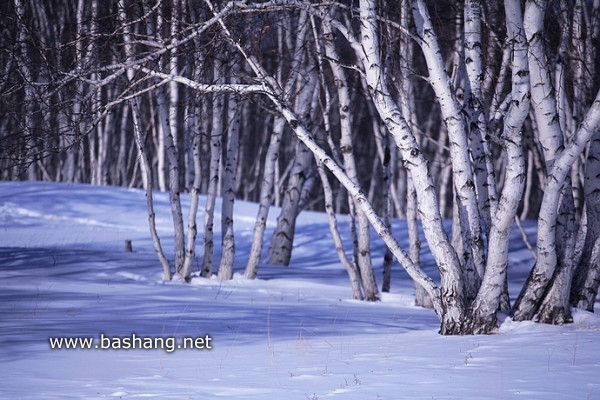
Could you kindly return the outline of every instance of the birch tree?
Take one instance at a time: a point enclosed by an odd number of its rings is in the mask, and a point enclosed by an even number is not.
[[[234,259],[235,253],[234,218],[233,208],[235,199],[235,192],[234,194],[238,159],[240,137],[241,121],[240,123],[241,115],[239,103],[235,97],[230,95],[228,99],[228,110],[227,112],[229,124],[227,131],[227,141],[225,161],[223,165],[222,200],[221,215],[222,255],[218,275],[220,279],[228,280],[233,278]]]
[[[218,195],[219,181],[219,173],[221,161],[223,129],[224,96],[221,94],[213,94],[212,122],[210,136],[210,159],[209,182],[208,191],[206,201],[204,219],[204,251],[202,261],[201,276],[209,278],[212,274],[214,255],[214,220],[216,200]],[[223,64],[219,56],[214,61],[214,65],[213,72],[216,83],[222,82]]]
[[[145,143],[146,139],[143,133],[143,126],[139,108],[139,99],[133,98],[130,103],[132,111],[134,134],[139,157],[139,162],[141,167],[143,184],[146,191],[146,197],[149,227],[153,242],[154,247],[163,270],[163,281],[170,281],[172,278],[171,265],[163,250],[161,242],[156,228],[155,215],[153,196],[153,183],[150,163],[148,157]],[[125,22],[127,19],[125,12],[125,0],[120,0],[120,9],[119,18],[124,24],[123,36],[124,48],[127,59],[133,58],[134,52],[131,29]],[[134,80],[134,70],[128,70],[127,75],[129,80]]]
[[[299,212],[300,195],[313,160],[311,152],[299,141],[296,145],[296,153],[289,180],[283,196],[283,200],[277,226],[269,247],[269,263],[279,265],[288,266],[291,258],[296,219]],[[313,95],[317,87],[316,75],[311,71],[307,70],[303,64],[295,67],[305,69],[299,74],[294,92],[298,93],[296,100],[297,113],[302,116],[306,116],[306,123],[311,115],[315,115],[311,107]],[[299,37],[306,38],[310,26],[308,22],[308,13],[302,12],[298,22],[299,28]],[[306,40],[302,40],[303,45]],[[303,47],[303,51],[307,50]]]
[[[276,163],[279,158],[279,151],[282,138],[286,123],[283,117],[278,116],[275,119],[268,147],[265,158],[265,164],[262,182],[260,188],[260,197],[259,208],[254,228],[253,235],[252,245],[250,254],[245,271],[245,276],[252,279],[256,277],[264,242],[264,236],[268,214],[273,197]],[[306,56],[304,44],[307,33],[306,14],[301,17],[300,23],[303,28],[297,36],[292,49],[290,50],[293,54],[290,71],[284,86],[284,93],[292,93],[292,89],[296,84],[297,80],[300,79],[299,75]],[[284,33],[292,29],[287,23],[278,29],[280,33]],[[282,44],[280,40],[279,47],[281,48]]]
[[[266,227],[267,219],[273,195],[273,190],[275,171],[275,163],[277,162],[280,142],[285,126],[285,120],[281,117],[277,117],[274,123],[265,159],[265,167],[261,184],[261,194],[257,216],[253,232],[253,237],[250,255],[245,270],[245,277],[251,279],[256,277],[262,252]]]
[[[358,183],[358,174],[353,147],[353,126],[350,101],[349,83],[344,70],[339,63],[340,58],[333,44],[334,35],[330,26],[325,25],[323,33],[325,52],[325,56],[329,59],[335,85],[337,89],[338,107],[341,134],[340,143],[340,150],[343,160],[343,166],[348,178]],[[351,210],[356,209],[355,213],[351,211],[350,215],[356,214],[356,218],[351,220],[351,224],[357,224],[357,237],[355,248],[356,260],[362,281],[362,285],[367,300],[374,301],[378,300],[379,296],[377,285],[373,272],[370,247],[371,247],[370,226],[367,217],[360,208],[355,206],[354,199],[350,199]]]
[[[523,25],[520,3],[517,1],[505,0],[507,34],[507,41],[512,44],[513,61],[512,68],[512,89],[510,94],[512,101],[504,122],[504,127],[501,138],[508,159],[502,195],[491,220],[486,268],[481,287],[472,306],[473,311],[468,325],[467,332],[472,333],[489,333],[496,327],[496,315],[505,286],[508,265],[509,235],[524,188],[524,159],[522,147],[522,126],[529,112],[530,104],[530,94],[529,69],[527,57],[527,45]]]
[[[571,289],[570,300],[572,305],[578,308],[590,311],[594,311],[594,304],[596,300],[600,278],[600,223],[599,205],[600,195],[600,181],[597,179],[600,174],[600,159],[597,154],[600,154],[600,133],[596,132],[589,147],[586,165],[584,189],[584,196],[586,203],[585,215],[586,223],[586,236],[583,251],[580,262],[574,275],[574,283]]]
[[[469,148],[466,126],[461,115],[460,105],[451,86],[450,79],[444,68],[444,63],[426,5],[421,1],[415,1],[413,5],[413,13],[418,33],[421,38],[420,46],[427,61],[430,82],[440,102],[443,120],[448,129],[450,149],[450,154],[453,170],[453,177],[460,223],[460,227],[465,254],[464,260],[467,283],[467,300],[471,301],[479,287],[485,265],[484,246],[480,223],[480,215],[477,200],[476,187],[469,155],[465,150]]]
[[[565,104],[566,99],[562,95],[562,85],[557,92],[557,99],[551,95],[555,92],[546,62],[546,56],[542,40],[542,17],[547,7],[547,2],[529,2],[526,10],[530,13],[531,27],[528,31],[531,43],[530,64],[537,67],[532,76],[532,97],[541,105],[534,111],[539,126],[548,127],[540,131],[540,140],[543,144],[546,167],[548,172],[543,199],[538,220],[537,260],[513,309],[513,318],[517,320],[532,319],[542,307],[539,318],[545,322],[559,323],[570,322],[569,293],[574,266],[573,261],[575,223],[573,197],[569,182],[571,168],[595,133],[599,129],[598,100],[599,93],[586,114],[584,119],[570,139],[566,137],[560,116],[561,104]]]

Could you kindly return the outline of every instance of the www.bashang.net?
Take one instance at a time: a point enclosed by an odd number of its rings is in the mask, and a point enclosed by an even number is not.
[[[203,336],[195,337],[146,337],[133,334],[129,336],[107,336],[100,334],[99,338],[91,337],[49,337],[50,349],[96,349],[103,350],[112,349],[121,350],[144,349],[164,349],[168,354],[179,349],[204,350],[208,350],[212,349],[212,337],[208,334]]]

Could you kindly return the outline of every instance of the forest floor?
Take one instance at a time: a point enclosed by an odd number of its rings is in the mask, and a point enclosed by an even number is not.
[[[190,284],[161,281],[161,268],[154,251],[148,229],[144,191],[119,188],[32,182],[0,182],[0,363],[3,375],[0,399],[100,399],[109,398],[208,399],[220,397],[235,399],[526,399],[600,399],[600,316],[575,310],[573,325],[551,326],[527,322],[515,323],[505,316],[495,335],[450,337],[438,335],[439,322],[433,311],[413,306],[413,285],[400,266],[395,263],[391,293],[382,294],[382,302],[372,303],[352,300],[349,280],[337,258],[324,213],[302,212],[298,221],[291,266],[285,267],[261,265],[256,281],[243,279],[257,207],[254,203],[235,203],[236,275],[231,282],[195,277]],[[509,278],[511,297],[515,297],[534,261],[517,230],[512,231]],[[156,193],[157,224],[165,251],[171,258],[173,245],[168,194]],[[373,233],[373,258],[379,283],[382,276],[383,243]],[[421,260],[426,271],[435,276],[435,265],[425,244]],[[393,232],[403,245],[407,245],[404,222],[396,220]],[[92,341],[76,349],[67,349],[66,337]],[[266,240],[271,236],[279,210],[271,209]],[[524,225],[530,240],[535,241],[535,221]],[[348,221],[340,218],[340,228],[348,244]],[[125,240],[132,240],[133,252],[125,252]],[[197,248],[201,252],[202,235]]]

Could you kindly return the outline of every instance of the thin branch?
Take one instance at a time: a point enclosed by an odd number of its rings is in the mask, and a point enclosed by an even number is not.
[[[525,231],[521,223],[521,218],[520,220],[519,216],[515,216],[515,221],[518,228],[522,236],[523,241],[527,248],[528,248],[532,255],[534,260],[537,260],[537,254],[535,250],[531,244]]]

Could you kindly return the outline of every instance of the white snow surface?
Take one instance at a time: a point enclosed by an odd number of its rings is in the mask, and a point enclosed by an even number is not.
[[[514,322],[505,316],[496,335],[444,337],[438,334],[439,322],[433,311],[413,306],[413,285],[399,264],[395,263],[391,293],[382,294],[382,301],[375,303],[352,300],[349,280],[336,255],[325,214],[303,211],[298,220],[291,265],[286,267],[261,264],[256,280],[243,279],[257,208],[255,204],[235,202],[236,274],[232,281],[194,277],[191,284],[161,281],[161,268],[153,248],[147,224],[146,201],[144,191],[110,187],[34,182],[0,182],[0,363],[2,371],[0,394],[1,399],[211,399],[215,398],[250,399],[600,399],[600,316],[575,309],[573,325],[551,326],[528,322]],[[211,349],[100,349],[51,349],[49,338],[92,338],[99,348],[100,338],[131,338],[134,334],[143,339],[172,338],[180,345],[185,338],[210,338]],[[511,297],[515,298],[534,260],[516,229],[512,234],[509,277]],[[173,244],[168,193],[155,193],[158,228],[164,248],[172,262]],[[380,285],[382,278],[383,243],[373,232],[373,259]],[[435,276],[436,268],[426,245],[421,258],[425,271]],[[394,233],[403,245],[407,245],[404,221],[394,221]],[[279,210],[271,209],[266,239],[271,237]],[[216,221],[216,273],[220,249],[220,215]],[[348,221],[340,216],[340,227],[349,250]],[[529,238],[535,242],[535,222],[524,224]],[[203,237],[198,235],[196,269],[201,259]],[[124,240],[132,240],[133,253],[125,252]],[[183,195],[185,213],[190,199]],[[198,213],[198,221],[201,226],[204,213]]]

